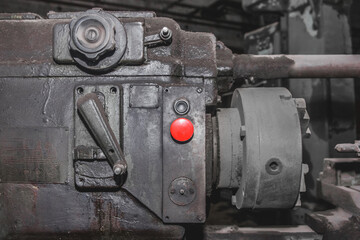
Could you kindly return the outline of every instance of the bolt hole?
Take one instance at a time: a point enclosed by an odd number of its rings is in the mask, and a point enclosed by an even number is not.
[[[111,155],[112,153],[113,155],[114,151],[113,149],[109,149],[108,151]]]
[[[164,218],[168,220],[169,218],[169,216],[164,216],[166,217]]]
[[[82,87],[78,87],[77,90],[78,95],[79,94],[83,94],[84,93],[84,89]]]
[[[273,158],[269,160],[266,165],[266,171],[271,175],[275,175],[279,174],[282,170],[282,166],[283,168],[281,161],[277,158]]]
[[[110,93],[115,94],[117,93],[117,88],[115,87],[111,87],[110,89]]]
[[[167,94],[169,91],[169,89],[167,88],[164,90]]]

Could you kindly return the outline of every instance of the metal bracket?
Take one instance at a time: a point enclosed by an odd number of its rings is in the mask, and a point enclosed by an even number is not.
[[[125,173],[127,166],[123,152],[120,147],[118,142],[110,126],[103,107],[100,101],[95,93],[89,93],[82,97],[77,100],[77,105],[78,111],[88,129],[102,150],[113,169],[115,175],[120,175]]]
[[[169,28],[165,27],[164,26],[158,34],[156,34],[150,35],[145,37],[144,44],[146,46],[152,48],[150,47],[155,47],[163,45],[168,45],[171,43],[172,39],[172,32]]]
[[[119,86],[111,85],[86,85],[88,86],[80,85],[75,90],[74,96],[75,110],[74,115],[75,125],[74,156],[75,182],[78,187],[85,188],[117,188],[122,184],[124,179],[123,175],[115,175],[112,166],[110,166],[109,162],[118,162],[115,160],[121,158],[121,153],[117,150],[117,158],[111,156],[111,160],[97,140],[89,126],[85,121],[84,116],[80,115],[79,102],[80,101],[89,94],[94,94],[97,99],[97,109],[103,113],[93,113],[98,119],[100,114],[103,119],[101,122],[111,129],[112,133],[110,136],[104,136],[109,140],[114,141],[119,149],[121,145],[120,139],[120,122],[121,96],[122,90]],[[107,145],[109,145],[103,143],[102,146]],[[115,155],[115,146],[113,149]]]

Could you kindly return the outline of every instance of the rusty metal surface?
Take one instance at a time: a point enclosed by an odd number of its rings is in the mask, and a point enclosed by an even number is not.
[[[306,216],[306,223],[313,229],[318,233],[323,235],[323,240],[336,240],[340,239],[345,240],[351,240],[360,239],[360,217],[351,213],[347,212],[340,208],[337,208],[329,210],[320,212],[311,213]]]
[[[360,159],[356,158],[345,158],[339,159],[324,159],[324,170],[320,174],[318,183],[319,187],[318,191],[319,197],[354,214],[360,215],[360,189],[355,187],[357,187],[360,185]]]
[[[39,185],[31,184],[5,184],[0,184],[0,220],[1,224],[0,233],[0,239],[86,239],[156,239],[160,238],[173,239],[182,239],[185,230],[179,226],[164,225],[159,219],[143,207],[144,206],[125,191],[120,191],[115,194],[111,192],[79,192],[70,185],[48,184]]]
[[[62,159],[66,159],[68,150],[68,146],[69,128],[53,127],[48,128],[42,127],[1,127],[0,132],[0,183],[26,183],[30,182],[35,183],[64,183],[68,180],[67,171],[67,166],[62,163]]]
[[[347,239],[359,239],[360,235],[360,181],[360,159],[356,158],[330,158],[324,160],[323,170],[320,174],[318,181],[318,196],[337,207],[336,208],[324,211],[309,213],[306,217],[306,223],[316,231],[324,235],[324,240]]]
[[[358,156],[360,156],[360,141],[355,141],[355,143],[346,143],[338,144],[335,146],[335,150],[340,153],[357,153]]]
[[[360,77],[360,55],[273,55],[269,56],[247,55],[234,55],[234,78],[244,78],[253,76],[258,79],[296,78],[353,78]]]

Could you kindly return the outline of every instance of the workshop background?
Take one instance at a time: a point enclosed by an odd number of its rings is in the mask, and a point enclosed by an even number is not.
[[[141,10],[154,11],[159,16],[172,18],[180,24],[181,28],[188,31],[212,33],[235,53],[272,54],[360,54],[360,1],[344,0],[159,0],[148,1],[144,0],[34,0],[0,0],[0,12],[14,13],[19,12],[34,12],[44,18],[49,11],[63,12],[68,11],[82,11],[95,7],[103,8],[105,10]],[[333,79],[291,79],[259,82],[255,79],[249,79],[239,85],[248,86],[285,86],[290,90],[294,97],[305,97],[310,118],[311,138],[304,140],[304,162],[308,164],[310,171],[306,178],[308,204],[310,209],[317,206],[313,204],[316,191],[316,180],[323,167],[323,159],[327,157],[345,157],[346,154],[340,155],[334,151],[334,146],[338,143],[352,142],[359,138],[360,132],[360,94],[360,85],[353,79],[344,79],[340,81]],[[222,205],[218,203],[213,206],[212,211],[221,208],[220,214],[234,217],[224,217],[224,224],[231,223],[234,218],[240,218],[238,212],[234,210],[225,211],[227,202]],[[287,221],[282,212],[277,212],[279,221]],[[210,214],[208,222],[212,222],[213,216],[219,219],[218,215]],[[273,221],[274,215],[269,214],[269,222]],[[266,223],[267,219],[262,219],[262,224]],[[227,104],[225,95],[223,105]],[[256,219],[256,214],[251,217]]]

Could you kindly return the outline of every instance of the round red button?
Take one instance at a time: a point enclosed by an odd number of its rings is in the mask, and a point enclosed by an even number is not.
[[[185,118],[179,118],[174,121],[173,122],[170,127],[170,131],[171,135],[176,141],[183,142],[190,140],[193,135],[194,131],[194,127],[191,121]]]

